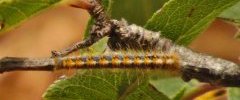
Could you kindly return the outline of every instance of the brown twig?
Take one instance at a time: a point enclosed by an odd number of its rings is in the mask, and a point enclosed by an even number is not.
[[[77,4],[72,4],[71,6],[79,8],[86,9],[93,18],[94,20],[95,18],[95,23],[92,27],[90,31],[90,37],[87,39],[83,41],[77,43],[72,46],[67,48],[64,50],[60,52],[56,51],[52,51],[52,56],[54,57],[61,56],[65,56],[79,49],[85,48],[90,46],[95,43],[99,40],[106,36],[111,32],[112,26],[108,16],[107,15],[104,11],[104,9],[100,2],[97,0],[90,0],[90,2],[85,2],[81,0],[76,3]]]
[[[39,71],[53,71],[54,67],[54,60],[51,58],[22,58],[10,57],[6,57],[1,59],[0,60],[0,73],[14,71],[22,71],[20,70],[26,71],[30,70],[30,71],[34,70]]]
[[[0,59],[0,73],[12,71],[17,71],[21,70],[28,71],[26,70],[50,71],[62,69],[88,69],[109,68],[114,69],[112,68],[123,69],[129,69],[133,68],[144,69],[162,69],[162,70],[166,69],[170,71],[179,72],[179,61],[176,55],[174,54],[142,54],[142,53],[137,55],[127,54],[129,55],[123,54],[108,55],[88,56],[77,56],[69,57],[45,58],[25,58],[7,57]],[[163,62],[159,62],[160,59]]]

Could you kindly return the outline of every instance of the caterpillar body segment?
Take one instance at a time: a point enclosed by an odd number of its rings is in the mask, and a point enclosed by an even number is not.
[[[71,68],[78,68],[82,69],[87,68],[85,69],[94,68],[116,68],[123,69],[128,68],[151,69],[166,69],[175,70],[179,71],[180,67],[180,62],[178,56],[175,54],[167,54],[161,53],[159,54],[124,54],[105,55],[91,56],[85,56],[69,57],[55,58],[55,61],[56,69]]]

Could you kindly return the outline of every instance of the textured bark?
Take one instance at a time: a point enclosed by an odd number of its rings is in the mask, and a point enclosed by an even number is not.
[[[22,58],[10,57],[6,57],[1,59],[0,60],[0,73],[14,71],[22,71],[20,70],[26,71],[30,70],[31,71],[35,70],[38,71],[53,71],[54,67],[54,60],[51,58]]]

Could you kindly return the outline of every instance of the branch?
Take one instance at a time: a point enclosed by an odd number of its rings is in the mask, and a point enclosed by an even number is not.
[[[182,74],[182,76],[185,81],[189,81],[190,79],[194,78],[202,82],[206,82],[215,85],[240,87],[240,78],[239,67],[230,66],[226,67],[221,65],[222,69],[215,68],[210,66],[189,66],[189,63],[184,63],[184,59],[182,59],[180,54],[180,59],[174,57],[178,56],[166,54],[155,55],[147,55],[143,54],[143,56],[135,55],[124,55],[102,56],[104,55],[96,56],[74,57],[68,57],[46,58],[22,58],[8,57],[0,59],[0,73],[14,71],[52,71],[62,69],[101,69],[103,68],[114,69],[116,68],[125,70],[126,69],[151,69],[155,70],[158,69],[170,71],[174,71],[177,73]],[[143,61],[147,59],[145,58],[149,58],[150,62],[147,64]],[[133,63],[126,63],[123,59],[128,59],[128,61]],[[160,63],[156,61],[162,60],[165,62]],[[221,61],[225,62],[225,60],[219,59],[217,60]],[[209,58],[208,60],[216,60],[216,59]],[[155,56],[158,60],[154,59]],[[136,58],[139,58],[137,62]],[[123,58],[127,56],[128,58]]]
[[[232,86],[240,86],[240,66],[230,61],[219,58],[204,54],[195,52],[190,49],[183,46],[176,45],[172,45],[174,46],[171,46],[171,51],[174,52],[175,52],[180,55],[183,68],[182,73],[183,74],[182,76],[185,81],[189,81],[192,79],[196,79],[202,82],[207,82],[215,85]]]
[[[90,0],[89,2],[85,2],[81,0],[78,0],[74,3],[76,4],[71,4],[72,7],[81,8],[87,10],[91,16],[92,16],[95,21],[95,22],[91,29],[89,33],[90,33],[90,37],[87,39],[83,41],[77,43],[72,46],[65,49],[60,52],[56,51],[52,51],[52,56],[54,57],[65,56],[77,50],[85,48],[90,46],[95,43],[99,40],[106,36],[110,33],[112,28],[112,24],[107,15],[104,11],[104,7],[101,5],[100,1],[96,0]]]
[[[39,71],[53,71],[54,69],[54,60],[51,58],[24,58],[10,57],[6,57],[1,59],[0,60],[0,73],[14,71],[30,71],[34,70]]]
[[[104,69],[102,68],[114,69],[118,68],[119,69],[158,69],[174,71],[179,72],[179,61],[176,55],[172,54],[141,54],[143,53],[135,55],[130,54],[126,55],[127,54],[104,55],[92,56],[77,56],[67,57],[45,58],[25,58],[7,57],[0,59],[0,73],[14,71],[26,71],[30,70],[30,71],[34,70],[39,71],[52,71],[62,69]]]

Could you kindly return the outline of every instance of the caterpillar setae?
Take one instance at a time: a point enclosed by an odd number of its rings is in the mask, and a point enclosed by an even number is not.
[[[149,69],[169,69],[174,71],[179,71],[180,67],[179,61],[179,57],[175,54],[171,53],[157,53],[155,54],[151,53],[147,54],[141,53],[138,53],[134,54],[116,54],[108,55],[88,56],[81,56],[69,57],[55,58],[55,63],[56,69],[76,68],[120,68],[118,69],[125,68],[130,68]]]

